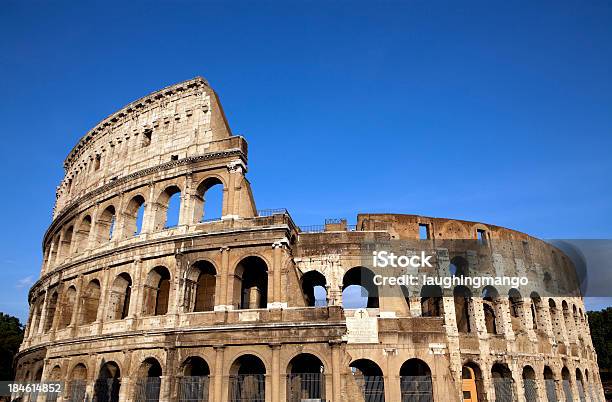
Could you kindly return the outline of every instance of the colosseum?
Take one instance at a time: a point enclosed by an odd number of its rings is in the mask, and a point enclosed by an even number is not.
[[[342,219],[331,219],[318,226],[297,226],[286,209],[258,210],[247,177],[247,141],[232,134],[216,93],[203,78],[198,77],[152,93],[111,114],[83,136],[64,161],[65,176],[58,187],[52,222],[44,236],[41,275],[29,292],[30,314],[23,343],[15,360],[18,381],[62,383],[61,393],[15,393],[15,401],[183,401],[250,402],[567,401],[604,401],[604,397],[582,297],[566,290],[572,285],[572,262],[560,249],[524,233],[484,223],[401,214],[358,214],[355,226]],[[417,268],[419,273],[454,277],[512,275],[528,277],[530,288],[484,287],[399,286],[380,289],[373,283],[374,271],[364,263],[364,250],[371,254],[370,245],[401,242],[409,253],[432,255],[432,267]],[[220,216],[211,218],[205,196],[215,187],[219,192]],[[363,296],[348,304],[346,290],[357,287]]]

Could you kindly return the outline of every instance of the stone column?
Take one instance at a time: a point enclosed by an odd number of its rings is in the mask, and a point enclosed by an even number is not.
[[[280,354],[281,344],[271,344],[269,345],[272,350],[271,390],[271,402],[281,402],[280,393],[280,377],[282,374],[280,368]]]
[[[215,354],[214,373],[212,378],[213,384],[210,391],[211,401],[218,401],[220,402],[224,400],[222,390],[223,392],[223,369],[224,351],[225,345],[218,345],[214,346]]]
[[[281,284],[282,278],[282,257],[283,251],[288,243],[288,239],[284,238],[274,242],[272,246],[273,250],[272,283],[268,291],[268,308],[276,309],[281,308],[286,308],[287,304],[282,302],[282,288]]]
[[[131,324],[131,329],[135,329],[137,322],[135,318],[139,318],[141,316],[143,307],[143,292],[144,282],[143,278],[144,274],[142,271],[142,261],[138,258],[133,261],[132,267],[132,278],[133,276],[132,293],[130,299],[130,304],[127,319],[129,319]]]
[[[330,341],[331,352],[332,368],[332,395],[331,402],[342,402],[342,394],[340,369],[340,351],[341,341]]]
[[[107,266],[104,271],[103,278],[100,285],[101,287],[101,293],[98,308],[97,314],[95,322],[98,324],[97,333],[100,334],[102,329],[102,325],[107,315],[108,303],[111,287],[109,283],[110,270]]]
[[[180,209],[179,213],[178,226],[182,226],[187,225],[193,223],[193,218],[192,206],[193,180],[192,175],[193,174],[189,173],[185,176],[183,189],[181,193],[181,197]]]
[[[152,182],[149,186],[149,194],[146,200],[145,199],[146,206],[143,217],[141,232],[143,234],[149,233],[153,232],[155,222],[156,208],[157,203],[155,199],[156,187]]]
[[[218,279],[215,284],[215,304],[214,311],[227,311],[230,298],[231,297],[228,293],[230,287],[228,283],[229,279],[229,260],[230,248],[226,246],[220,248],[221,258],[220,270],[217,274]]]
[[[95,248],[98,242],[97,233],[97,223],[100,205],[97,202],[91,214],[91,224],[86,248],[89,250]]]

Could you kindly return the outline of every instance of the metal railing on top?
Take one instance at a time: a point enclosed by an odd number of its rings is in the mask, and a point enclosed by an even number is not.
[[[257,216],[262,217],[271,216],[277,214],[288,214],[288,212],[286,208],[278,208],[274,209],[267,209],[257,210]]]

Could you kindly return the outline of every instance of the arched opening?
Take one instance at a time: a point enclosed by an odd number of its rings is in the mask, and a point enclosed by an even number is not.
[[[424,317],[443,317],[443,294],[442,290],[439,286],[435,285],[426,285],[421,288],[420,294],[421,298],[421,315]]]
[[[51,245],[49,251],[48,260],[49,266],[54,266],[57,262],[58,251],[60,246],[60,233],[56,234],[51,243]]]
[[[522,297],[520,293],[517,289],[513,288],[509,290],[508,296],[512,328],[514,332],[519,332],[523,327],[522,321],[523,313],[523,304]]]
[[[75,253],[80,253],[84,251],[88,248],[88,244],[91,227],[92,222],[91,217],[88,215],[83,218],[81,222],[78,226],[76,231],[75,240],[76,244],[75,249]]]
[[[170,281],[171,277],[168,269],[162,266],[158,266],[151,270],[148,274],[144,289],[143,310],[143,315],[147,316],[156,315],[165,315],[168,310],[170,286]]]
[[[235,270],[234,277],[234,306],[239,309],[246,309],[267,308],[268,279],[268,270],[267,265],[264,260],[256,256],[249,256],[240,261]]]
[[[464,258],[460,256],[455,256],[457,257],[452,258],[450,262],[449,268],[449,272],[451,276],[455,276],[460,277],[469,276],[469,265],[468,261]]]
[[[136,386],[135,401],[140,402],[155,402],[159,401],[160,390],[162,371],[161,365],[155,358],[149,357],[142,362],[139,368],[137,375]]]
[[[400,369],[400,383],[401,401],[404,402],[421,401],[428,402],[433,401],[433,394],[431,374],[430,368],[426,363],[419,359],[413,358],[404,362]]]
[[[81,317],[80,324],[88,324],[96,321],[101,293],[101,289],[99,281],[96,279],[92,279],[85,288],[81,296]]]
[[[498,315],[497,308],[499,300],[499,294],[495,288],[491,286],[486,286],[483,290],[482,294],[483,300],[483,310],[484,314],[487,333],[492,334],[498,334],[503,332],[498,327],[498,322],[497,317]]]
[[[558,340],[562,340],[562,327],[561,323],[562,317],[559,315],[561,314],[558,310],[556,304],[552,298],[549,298],[549,311],[553,329],[555,336]]]
[[[567,402],[572,402],[574,401],[572,389],[571,378],[570,373],[567,367],[564,366],[561,371],[562,383],[563,391]]]
[[[309,271],[304,274],[301,279],[301,285],[306,305],[313,307],[323,307],[327,306],[326,278],[323,274],[317,271]]]
[[[86,366],[80,362],[73,368],[69,377],[68,388],[68,395],[70,401],[84,401],[86,396],[87,370]]]
[[[385,402],[384,377],[381,368],[374,362],[367,359],[358,359],[351,363],[349,366],[353,375],[354,380],[361,392],[364,402]]]
[[[484,396],[482,377],[482,373],[479,366],[473,362],[467,362],[462,368],[462,394],[464,402],[478,402],[483,400]]]
[[[494,387],[495,393],[495,401],[498,402],[514,401],[513,382],[512,374],[510,370],[506,364],[497,363],[492,366],[491,375]]]
[[[70,286],[65,293],[63,302],[61,308],[60,315],[60,319],[58,327],[61,329],[68,327],[72,323],[75,303],[76,303],[76,289],[74,286]]]
[[[213,311],[215,302],[216,272],[215,267],[209,261],[197,261],[188,270],[185,283],[185,304],[188,312],[194,312]]]
[[[96,242],[98,246],[103,244],[111,240],[113,236],[115,229],[116,214],[115,207],[109,204],[99,216],[96,222]]]
[[[533,292],[530,294],[531,302],[531,313],[534,331],[536,329],[540,329],[540,322],[542,321],[541,317],[542,311],[542,302],[541,298],[537,292]]]
[[[472,303],[471,299],[472,295],[470,290],[464,286],[456,286],[453,291],[453,295],[457,328],[460,333],[470,333],[472,329],[471,321],[470,317],[471,315]]]
[[[109,298],[108,320],[118,320],[126,318],[129,313],[132,285],[132,281],[130,275],[125,272],[118,275],[113,282]]]
[[[556,389],[556,383],[554,374],[552,370],[549,366],[545,366],[544,369],[543,374],[547,400],[549,402],[556,402],[558,401]]]
[[[43,306],[45,294],[43,293],[38,296],[33,302],[33,311],[31,323],[31,327],[30,334],[35,335],[39,333],[43,326],[41,324],[43,316]]]
[[[156,231],[174,227],[179,224],[181,193],[179,186],[170,186],[163,191],[157,199],[154,229]]]
[[[265,381],[266,369],[264,363],[257,357],[251,354],[247,354],[239,357],[234,361],[230,368],[229,387],[229,398],[230,402],[240,402],[244,401],[255,402],[265,402]]]
[[[59,255],[58,259],[60,263],[61,262],[68,258],[70,255],[72,239],[73,239],[74,228],[73,224],[65,230],[62,240],[61,240],[58,252]]]
[[[125,210],[123,218],[124,220],[124,238],[128,238],[139,235],[141,233],[145,207],[145,201],[144,197],[140,195],[135,195],[129,202]]]
[[[44,333],[49,332],[53,324],[55,316],[57,306],[58,298],[58,292],[54,291],[49,299],[47,303],[47,310],[45,316]]]
[[[197,356],[193,356],[187,358],[182,365],[182,375],[179,379],[178,398],[180,402],[194,401],[203,402],[208,402],[209,386],[209,382],[210,370],[208,365],[205,360]]]
[[[289,363],[287,369],[287,402],[300,402],[306,400],[325,400],[325,395],[324,366],[320,359],[313,355],[305,352],[294,357]]]
[[[596,399],[594,397],[593,383],[591,378],[590,378],[588,369],[585,368],[585,377],[586,383],[588,387],[589,400],[592,401],[596,401]]]
[[[194,222],[201,222],[221,219],[223,211],[223,195],[224,191],[223,184],[217,177],[212,177],[204,180],[197,188],[194,205],[195,213]]]
[[[528,365],[523,368],[522,376],[525,400],[527,402],[538,402],[539,399],[536,382],[536,377],[534,369]]]
[[[586,402],[586,397],[584,380],[580,369],[576,367],[576,383],[580,402]]]
[[[355,267],[350,269],[344,274],[342,292],[342,302],[345,309],[372,308],[379,308],[378,289],[374,282],[374,273],[366,267]]]
[[[121,378],[119,366],[114,362],[110,361],[103,364],[101,368],[97,379],[94,386],[94,401],[99,402],[119,402],[120,378]]]

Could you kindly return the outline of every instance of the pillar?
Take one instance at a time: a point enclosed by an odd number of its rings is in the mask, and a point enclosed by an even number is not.
[[[213,379],[213,385],[211,388],[211,401],[223,401],[223,369],[224,351],[225,345],[218,345],[214,346],[215,354],[215,361]]]

